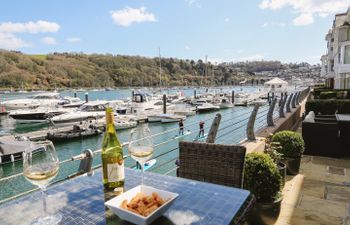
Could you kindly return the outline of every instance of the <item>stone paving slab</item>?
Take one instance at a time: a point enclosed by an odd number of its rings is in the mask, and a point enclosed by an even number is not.
[[[337,201],[339,202],[350,203],[350,189],[348,186],[340,185],[326,185],[326,194],[325,198],[328,200]]]
[[[304,156],[302,160],[300,173],[295,176],[287,176],[286,184],[283,190],[283,199],[280,215],[275,225],[350,225],[350,159],[334,159],[322,157],[308,156]]]

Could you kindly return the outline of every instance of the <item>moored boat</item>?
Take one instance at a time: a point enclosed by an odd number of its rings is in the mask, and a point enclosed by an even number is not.
[[[2,102],[2,104],[6,109],[7,110],[28,109],[36,108],[40,106],[55,106],[59,104],[63,104],[65,102],[64,101],[63,97],[59,95],[59,93],[54,92],[52,93],[44,93],[38,94],[34,96],[31,98],[27,98],[10,100]]]
[[[63,113],[69,112],[65,109],[61,108],[50,108],[38,107],[40,108],[32,109],[24,109],[12,111],[9,114],[10,117],[15,120],[19,123],[46,123],[50,121],[48,119],[58,115],[65,114]]]
[[[208,112],[220,110],[220,107],[212,104],[210,103],[205,103],[205,104],[198,106],[197,105],[197,110],[199,113]]]
[[[137,122],[135,121],[128,120],[130,121],[124,120],[119,120],[115,121],[115,126],[116,130],[121,130],[126,129],[133,128],[137,126]]]
[[[181,120],[179,119],[186,119],[186,116],[182,115],[172,114],[158,114],[154,115],[150,115],[146,118],[148,118],[148,122],[162,122],[162,123],[177,122]]]
[[[48,132],[46,138],[54,142],[58,142],[70,140],[82,139],[102,134],[102,130],[100,129],[96,126],[92,124],[91,124],[87,127],[86,125],[85,127],[78,125],[73,125],[72,129],[67,131],[52,131]]]
[[[18,161],[23,159],[23,154],[25,150],[29,146],[33,143],[33,142],[26,139],[20,140],[15,139],[13,140],[2,140],[0,143],[0,165],[13,162]],[[33,153],[36,153],[41,151],[45,149],[43,148],[38,148],[33,151]],[[50,142],[44,141],[46,142],[40,142],[44,144]]]
[[[161,123],[166,123],[179,122],[181,120],[185,120],[186,118],[186,116],[178,115],[173,115],[175,114],[167,116],[166,116],[161,119]]]
[[[57,116],[53,117],[51,120],[55,123],[66,123],[83,121],[89,117],[92,117],[101,118],[105,116],[105,111],[109,104],[107,101],[92,101],[84,104],[76,110]]]

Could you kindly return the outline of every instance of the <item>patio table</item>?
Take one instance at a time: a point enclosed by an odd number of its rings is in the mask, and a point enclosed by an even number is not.
[[[152,186],[156,188],[178,193],[180,195],[170,208],[163,216],[156,220],[153,224],[212,224],[214,225],[237,224],[241,223],[243,218],[254,202],[253,198],[250,192],[246,190],[191,180],[163,175],[154,173],[146,172],[144,181],[145,185]],[[94,224],[130,224],[120,219],[104,206],[105,199],[107,199],[109,194],[103,191],[102,178],[102,174],[101,169],[96,169],[93,176],[81,176],[59,183],[48,188],[47,193],[47,203],[49,213],[59,212],[63,217],[60,223],[66,225],[79,224],[83,225]],[[0,205],[0,224],[5,225],[10,225],[29,224],[35,218],[43,214],[42,201],[42,194],[37,191],[15,199]],[[125,189],[128,190],[140,184],[141,178],[140,172],[134,169],[125,168]]]

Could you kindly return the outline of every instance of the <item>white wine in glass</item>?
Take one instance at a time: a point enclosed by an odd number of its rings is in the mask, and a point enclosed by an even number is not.
[[[144,175],[143,177],[144,164],[152,157],[154,149],[153,142],[151,135],[151,133],[147,125],[148,124],[141,124],[141,125],[131,131],[130,135],[129,142],[128,150],[132,158],[138,162],[141,166],[141,183],[143,186],[143,181]]]
[[[26,179],[34,185],[38,186],[41,189],[43,197],[43,207],[45,215],[36,219],[32,224],[35,225],[44,225],[58,224],[61,220],[62,216],[60,214],[50,215],[47,212],[47,208],[45,190],[48,185],[55,177],[58,173],[59,169],[59,161],[54,147],[51,142],[44,142],[40,143],[34,143],[30,145],[25,149],[23,157],[23,173]]]

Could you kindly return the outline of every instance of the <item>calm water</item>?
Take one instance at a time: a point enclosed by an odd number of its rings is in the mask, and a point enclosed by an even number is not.
[[[163,124],[157,123],[152,123],[148,125],[153,134],[167,131],[174,128],[177,129],[154,138],[154,144],[168,142],[155,148],[154,157],[158,159],[156,165],[150,169],[150,171],[164,174],[175,175],[175,161],[178,156],[178,143],[179,139],[173,139],[177,132],[178,123]],[[217,138],[217,143],[233,144],[238,143],[246,137],[245,131],[248,118],[253,107],[235,107],[230,109],[221,110],[222,118]],[[84,149],[90,149],[95,150],[101,148],[102,135],[97,137],[57,144],[55,145],[59,159],[64,160],[81,153]],[[0,182],[0,200],[5,199],[12,196],[34,188],[35,187],[25,180],[23,175],[15,178]],[[212,120],[217,112],[214,113],[200,114],[187,118],[185,122],[185,128],[193,132],[180,140],[193,140],[198,133],[198,122],[205,119],[205,129],[208,133]],[[11,119],[6,116],[1,116],[0,128],[1,134],[17,133],[21,133],[34,130],[45,129],[42,125],[38,126],[18,125]],[[131,96],[131,89],[122,89],[114,91],[89,91],[89,100],[105,100],[122,99]],[[6,177],[17,173],[22,172],[22,162],[16,162],[0,166],[0,177]],[[59,173],[55,180],[65,179],[67,176],[76,172],[80,162],[68,162],[61,165]],[[264,106],[259,109],[259,114],[255,126],[256,130],[266,125],[266,115],[268,107]],[[121,142],[127,142],[130,130],[117,131]],[[125,166],[131,167],[136,163],[130,158],[126,158]],[[3,95],[2,99],[18,98],[25,95]],[[94,166],[98,165],[102,162],[98,154],[94,159]],[[184,89],[183,92],[187,95],[193,95],[193,89]],[[67,96],[73,96],[74,92],[65,91],[60,94]],[[244,87],[244,91],[255,91],[257,87]],[[77,92],[78,97],[84,99],[85,92]],[[236,92],[240,91],[241,87],[230,88],[230,90],[234,89]],[[124,149],[124,154],[127,154],[127,149]],[[198,93],[205,90],[197,90]],[[274,116],[277,117],[277,111]],[[175,92],[174,90],[169,92]]]

